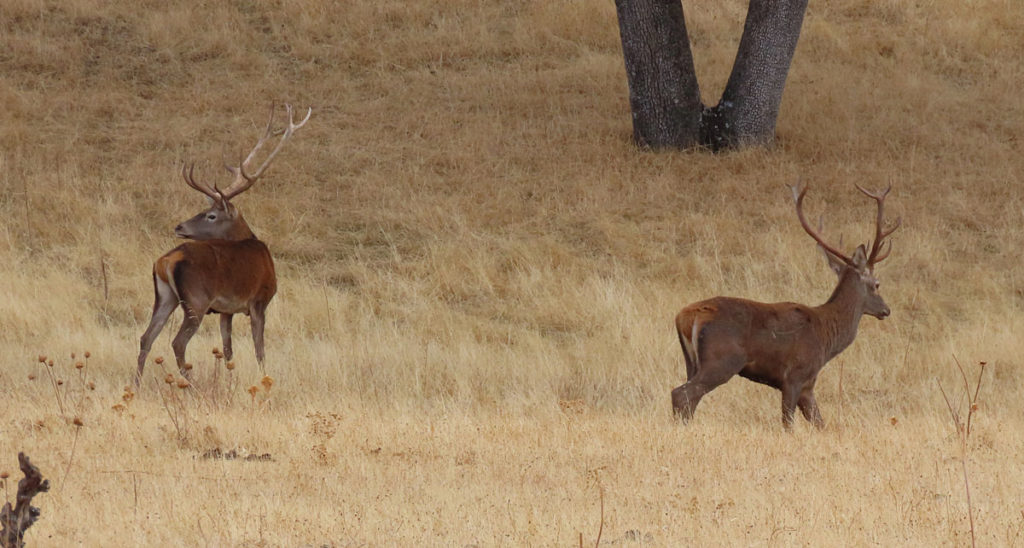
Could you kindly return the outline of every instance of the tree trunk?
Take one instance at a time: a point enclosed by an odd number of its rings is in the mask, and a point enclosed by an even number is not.
[[[731,74],[719,104],[706,110],[702,125],[702,142],[714,150],[750,145],[770,144],[774,139],[776,122],[787,76],[799,37],[808,0],[750,0],[744,30]]]
[[[615,0],[628,82],[630,105],[633,116],[633,137],[638,146],[658,148],[666,147],[687,148],[700,144],[700,124],[702,105],[680,0]]]
[[[705,146],[713,150],[771,143],[774,139],[775,127],[786,79],[799,36],[808,0],[750,0],[744,30],[729,81],[719,103],[707,109],[702,104],[680,0],[615,0],[629,88],[634,140],[640,146],[656,148],[687,148]]]

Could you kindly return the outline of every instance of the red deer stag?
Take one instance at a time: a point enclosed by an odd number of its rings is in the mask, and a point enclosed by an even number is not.
[[[249,189],[264,172],[294,131],[303,126],[311,116],[311,108],[302,121],[295,124],[291,105],[286,105],[289,126],[283,130],[280,141],[256,171],[249,173],[249,164],[273,132],[274,112],[273,106],[266,130],[246,158],[236,166],[225,166],[235,177],[225,190],[197,181],[193,176],[194,165],[181,170],[186,183],[209,198],[211,207],[177,226],[175,232],[176,237],[193,240],[182,244],[155,261],[152,274],[155,296],[151,321],[141,339],[135,382],[139,383],[153,342],[179,303],[184,312],[184,320],[172,344],[179,371],[186,375],[185,354],[187,344],[198,329],[204,314],[219,313],[224,356],[227,360],[232,358],[231,335],[232,316],[238,312],[249,315],[257,360],[262,368],[264,357],[263,333],[266,308],[276,292],[276,279],[273,261],[266,245],[253,234],[240,212],[229,200]]]
[[[687,382],[671,391],[675,414],[685,420],[692,418],[695,408],[703,396],[735,375],[774,387],[782,392],[782,421],[787,430],[792,426],[795,408],[799,407],[804,417],[820,429],[825,425],[813,393],[817,376],[824,365],[854,341],[861,316],[867,314],[883,320],[891,311],[878,293],[879,283],[873,272],[874,266],[887,257],[891,249],[891,241],[884,240],[901,225],[898,218],[890,228],[885,228],[883,219],[884,201],[891,187],[880,193],[872,193],[858,186],[859,190],[877,202],[876,235],[868,253],[862,244],[849,257],[827,243],[805,218],[801,207],[807,188],[799,184],[792,188],[798,217],[803,228],[817,243],[824,253],[832,270],[838,275],[838,284],[827,302],[816,307],[787,302],[770,304],[729,297],[717,297],[686,306],[676,317],[676,325],[686,362]]]

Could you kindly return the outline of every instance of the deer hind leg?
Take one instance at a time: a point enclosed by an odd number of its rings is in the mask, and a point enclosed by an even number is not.
[[[151,320],[148,327],[142,336],[140,342],[140,352],[138,358],[135,380],[136,387],[140,383],[146,360],[154,341],[162,330],[170,316],[179,303],[170,285],[154,276],[154,286],[155,298]]]
[[[703,340],[700,346],[694,345],[694,355],[688,358],[694,361],[694,373],[684,384],[672,390],[672,401],[675,415],[684,420],[692,418],[695,409],[701,398],[716,387],[726,382],[738,373],[744,367],[746,360],[743,350],[729,340],[716,344],[713,333],[704,328],[700,334]],[[699,339],[695,334],[693,340]]]
[[[231,335],[233,314],[222,313],[220,316],[220,328],[223,346],[223,354],[226,361],[230,361],[233,355]]]
[[[698,350],[697,345],[699,330],[698,322],[694,321],[691,328],[687,329],[686,325],[677,325],[677,332],[684,356],[686,367],[687,379],[693,378],[699,368]]]

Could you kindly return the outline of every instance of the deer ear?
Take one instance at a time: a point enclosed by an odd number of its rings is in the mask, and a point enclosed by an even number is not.
[[[852,257],[852,260],[857,269],[863,271],[867,269],[867,260],[866,251],[863,245],[859,245],[856,249]]]
[[[845,267],[847,266],[844,260],[835,256],[820,245],[817,245],[818,249],[824,254],[830,268],[835,274],[840,275]]]

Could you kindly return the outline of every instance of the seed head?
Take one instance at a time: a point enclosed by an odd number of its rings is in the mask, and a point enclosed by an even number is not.
[[[275,381],[268,375],[261,378],[261,383],[265,390],[269,392]]]
[[[58,379],[57,381],[57,385],[59,386],[63,385],[64,381],[62,379]]]
[[[190,363],[185,363],[183,367],[186,371],[189,371],[193,369],[193,365]]]
[[[87,359],[91,357],[91,353],[89,351],[85,351],[87,352],[84,352],[84,357]]]
[[[228,361],[227,363],[226,361],[225,367],[229,370],[233,370],[235,367],[235,363],[232,361]]]
[[[36,378],[35,375],[30,373],[28,376],[28,379],[31,381],[35,379]]]
[[[49,367],[53,367],[54,366],[54,362],[53,359],[49,359],[48,361],[47,359],[47,364]]]
[[[76,416],[73,420],[73,424],[76,426],[80,427],[84,424],[81,418]]]
[[[221,350],[217,347],[213,347],[212,350],[212,354],[216,356],[216,355],[221,354]]]
[[[81,361],[79,361],[75,363],[75,368],[80,370],[84,368],[84,363]]]
[[[87,384],[89,390],[95,390],[95,385],[93,381],[89,381]]]
[[[898,422],[898,421],[897,417],[894,416],[890,418],[890,422],[894,427]]]
[[[154,361],[157,365],[162,365],[164,362],[164,360],[162,356],[158,357],[156,357]]]
[[[47,357],[44,355],[39,355],[38,358],[38,362],[40,363],[44,363],[47,361]]]
[[[249,392],[252,397],[255,397],[256,393],[259,391],[259,387],[255,385],[249,387],[247,391]]]
[[[170,385],[170,384],[174,383],[175,379],[173,374],[168,373],[165,377],[164,381],[165,383]]]
[[[75,352],[71,352],[70,356],[73,361],[76,357],[76,353]]]
[[[189,387],[190,386],[190,382],[186,379],[184,377],[177,379],[177,387],[180,389],[184,389]]]
[[[8,478],[11,475],[6,471],[2,471],[4,472],[0,472],[0,480],[4,480]]]

